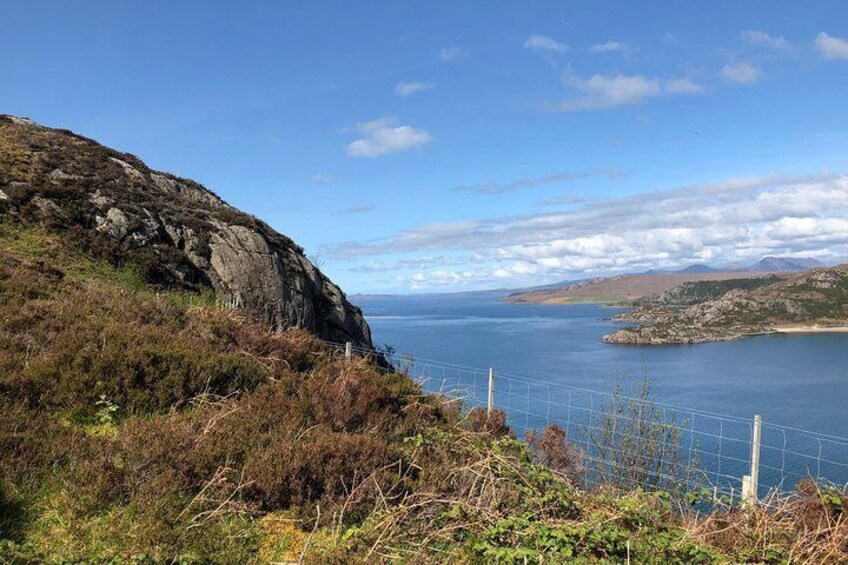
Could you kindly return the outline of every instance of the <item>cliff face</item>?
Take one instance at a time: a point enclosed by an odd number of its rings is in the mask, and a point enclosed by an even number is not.
[[[360,346],[371,346],[371,335],[360,309],[350,304],[342,291],[314,266],[295,243],[257,219],[231,207],[201,184],[150,169],[134,155],[120,153],[70,132],[43,127],[25,119],[0,115],[0,217],[35,222],[66,233],[87,251],[116,263],[137,266],[148,281],[165,286],[194,289],[213,287],[231,304],[260,317],[274,328],[301,327],[331,341],[351,341]]]

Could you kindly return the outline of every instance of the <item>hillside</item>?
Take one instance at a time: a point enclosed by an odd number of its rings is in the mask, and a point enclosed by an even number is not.
[[[611,277],[597,278],[566,286],[512,294],[504,298],[505,302],[519,304],[565,304],[577,302],[611,303],[616,304],[634,301],[670,290],[688,282],[737,280],[741,278],[756,278],[771,275],[775,273],[703,272],[688,273],[637,275],[622,275]]]
[[[78,250],[67,237],[38,227],[7,222],[0,225],[0,563],[357,563],[533,563],[640,564],[777,563],[790,556],[833,564],[848,555],[839,520],[848,496],[807,488],[775,516],[760,508],[743,513],[718,507],[706,514],[681,510],[702,499],[696,491],[679,498],[669,492],[584,488],[580,454],[552,427],[528,444],[514,440],[500,413],[468,412],[455,402],[425,393],[405,375],[383,371],[367,358],[348,361],[301,329],[278,333],[219,303],[214,294],[164,289],[146,283],[134,269],[118,268]],[[811,534],[808,523],[820,523]]]
[[[278,330],[298,326],[333,341],[350,341],[363,346],[371,346],[370,332],[359,309],[348,302],[343,292],[306,259],[300,247],[262,222],[230,206],[200,184],[150,169],[135,156],[110,149],[68,131],[44,127],[22,118],[0,115],[0,218],[36,223],[50,230],[66,234],[73,244],[116,266],[133,266],[146,281],[164,288],[214,289],[228,305],[239,307]]]
[[[788,274],[777,275],[773,274],[769,276],[720,280],[694,281],[686,282],[669,290],[633,301],[631,305],[641,308],[661,307],[670,308],[678,308],[687,307],[721,297],[733,290],[755,290],[788,278]],[[622,314],[617,319],[625,319],[630,314]]]
[[[668,292],[634,310],[617,317],[622,321],[636,321],[640,326],[621,329],[604,337],[604,342],[624,344],[650,344],[695,343],[736,339],[742,337],[796,329],[819,330],[848,327],[848,264],[832,268],[818,269],[764,285],[739,285],[717,297],[718,291],[728,290],[719,286],[712,289],[683,286]],[[679,300],[683,304],[673,304]]]
[[[5,116],[0,119],[0,563],[221,564],[268,563],[483,563],[690,564],[801,561],[839,563],[848,557],[844,517],[848,494],[807,484],[775,514],[762,506],[742,512],[705,492],[685,490],[679,464],[668,454],[655,478],[598,481],[589,468],[590,458],[570,443],[562,429],[551,425],[519,442],[506,424],[504,413],[473,410],[454,399],[426,393],[408,375],[394,371],[376,354],[347,359],[321,338],[371,343],[359,310],[305,258],[296,245],[261,222],[234,210],[198,184],[152,171],[131,155],[120,154],[74,135]],[[630,438],[637,451],[657,448],[651,436]],[[650,419],[644,428],[654,434],[662,424]]]

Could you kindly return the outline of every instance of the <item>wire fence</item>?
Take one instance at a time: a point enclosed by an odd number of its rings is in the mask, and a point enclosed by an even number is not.
[[[388,359],[395,369],[406,373],[428,391],[461,401],[467,409],[482,408],[503,411],[511,428],[519,435],[554,424],[565,430],[569,442],[580,449],[587,481],[591,483],[613,483],[627,487],[674,487],[688,492],[701,491],[734,503],[746,498],[763,499],[770,493],[789,494],[801,481],[810,480],[840,485],[848,484],[848,439],[817,432],[750,419],[662,403],[646,394],[627,395],[621,390],[604,391],[592,390],[526,376],[402,355]],[[331,344],[347,355],[372,355],[375,351],[344,344]]]

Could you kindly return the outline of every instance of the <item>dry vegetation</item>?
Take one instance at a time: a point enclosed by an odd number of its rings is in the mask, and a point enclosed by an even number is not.
[[[778,275],[776,273],[758,272],[744,273],[736,272],[715,273],[662,274],[642,275],[621,275],[593,280],[561,287],[517,293],[506,298],[505,302],[539,304],[564,304],[576,302],[617,303],[628,303],[669,291],[683,284],[695,282],[718,282],[745,279],[756,279]]]
[[[581,457],[562,431],[552,426],[518,442],[505,424],[503,414],[472,411],[424,392],[404,374],[386,373],[366,358],[345,362],[318,340],[299,330],[277,335],[229,310],[218,308],[213,295],[163,291],[145,285],[136,272],[89,260],[54,235],[32,228],[0,223],[0,562],[217,563],[288,562],[327,563],[393,562],[426,563],[845,563],[848,558],[848,494],[807,484],[791,499],[775,501],[771,508],[703,510],[695,497],[607,488],[584,490]]]

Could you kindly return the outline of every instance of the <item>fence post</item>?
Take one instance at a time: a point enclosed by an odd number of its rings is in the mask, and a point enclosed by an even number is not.
[[[487,411],[487,414],[491,414],[494,409],[494,389],[495,385],[494,378],[494,368],[489,368],[488,385]]]
[[[753,499],[755,502],[758,497],[758,484],[759,472],[760,456],[761,438],[762,420],[760,415],[755,415],[753,432],[751,464],[751,487]]]
[[[743,476],[743,500],[752,503],[756,503],[758,496],[758,483],[760,455],[762,420],[760,415],[755,415],[754,419],[751,449],[751,463],[750,474]]]
[[[346,342],[345,345],[345,359],[346,361],[350,361],[352,357],[352,343],[350,342]]]

